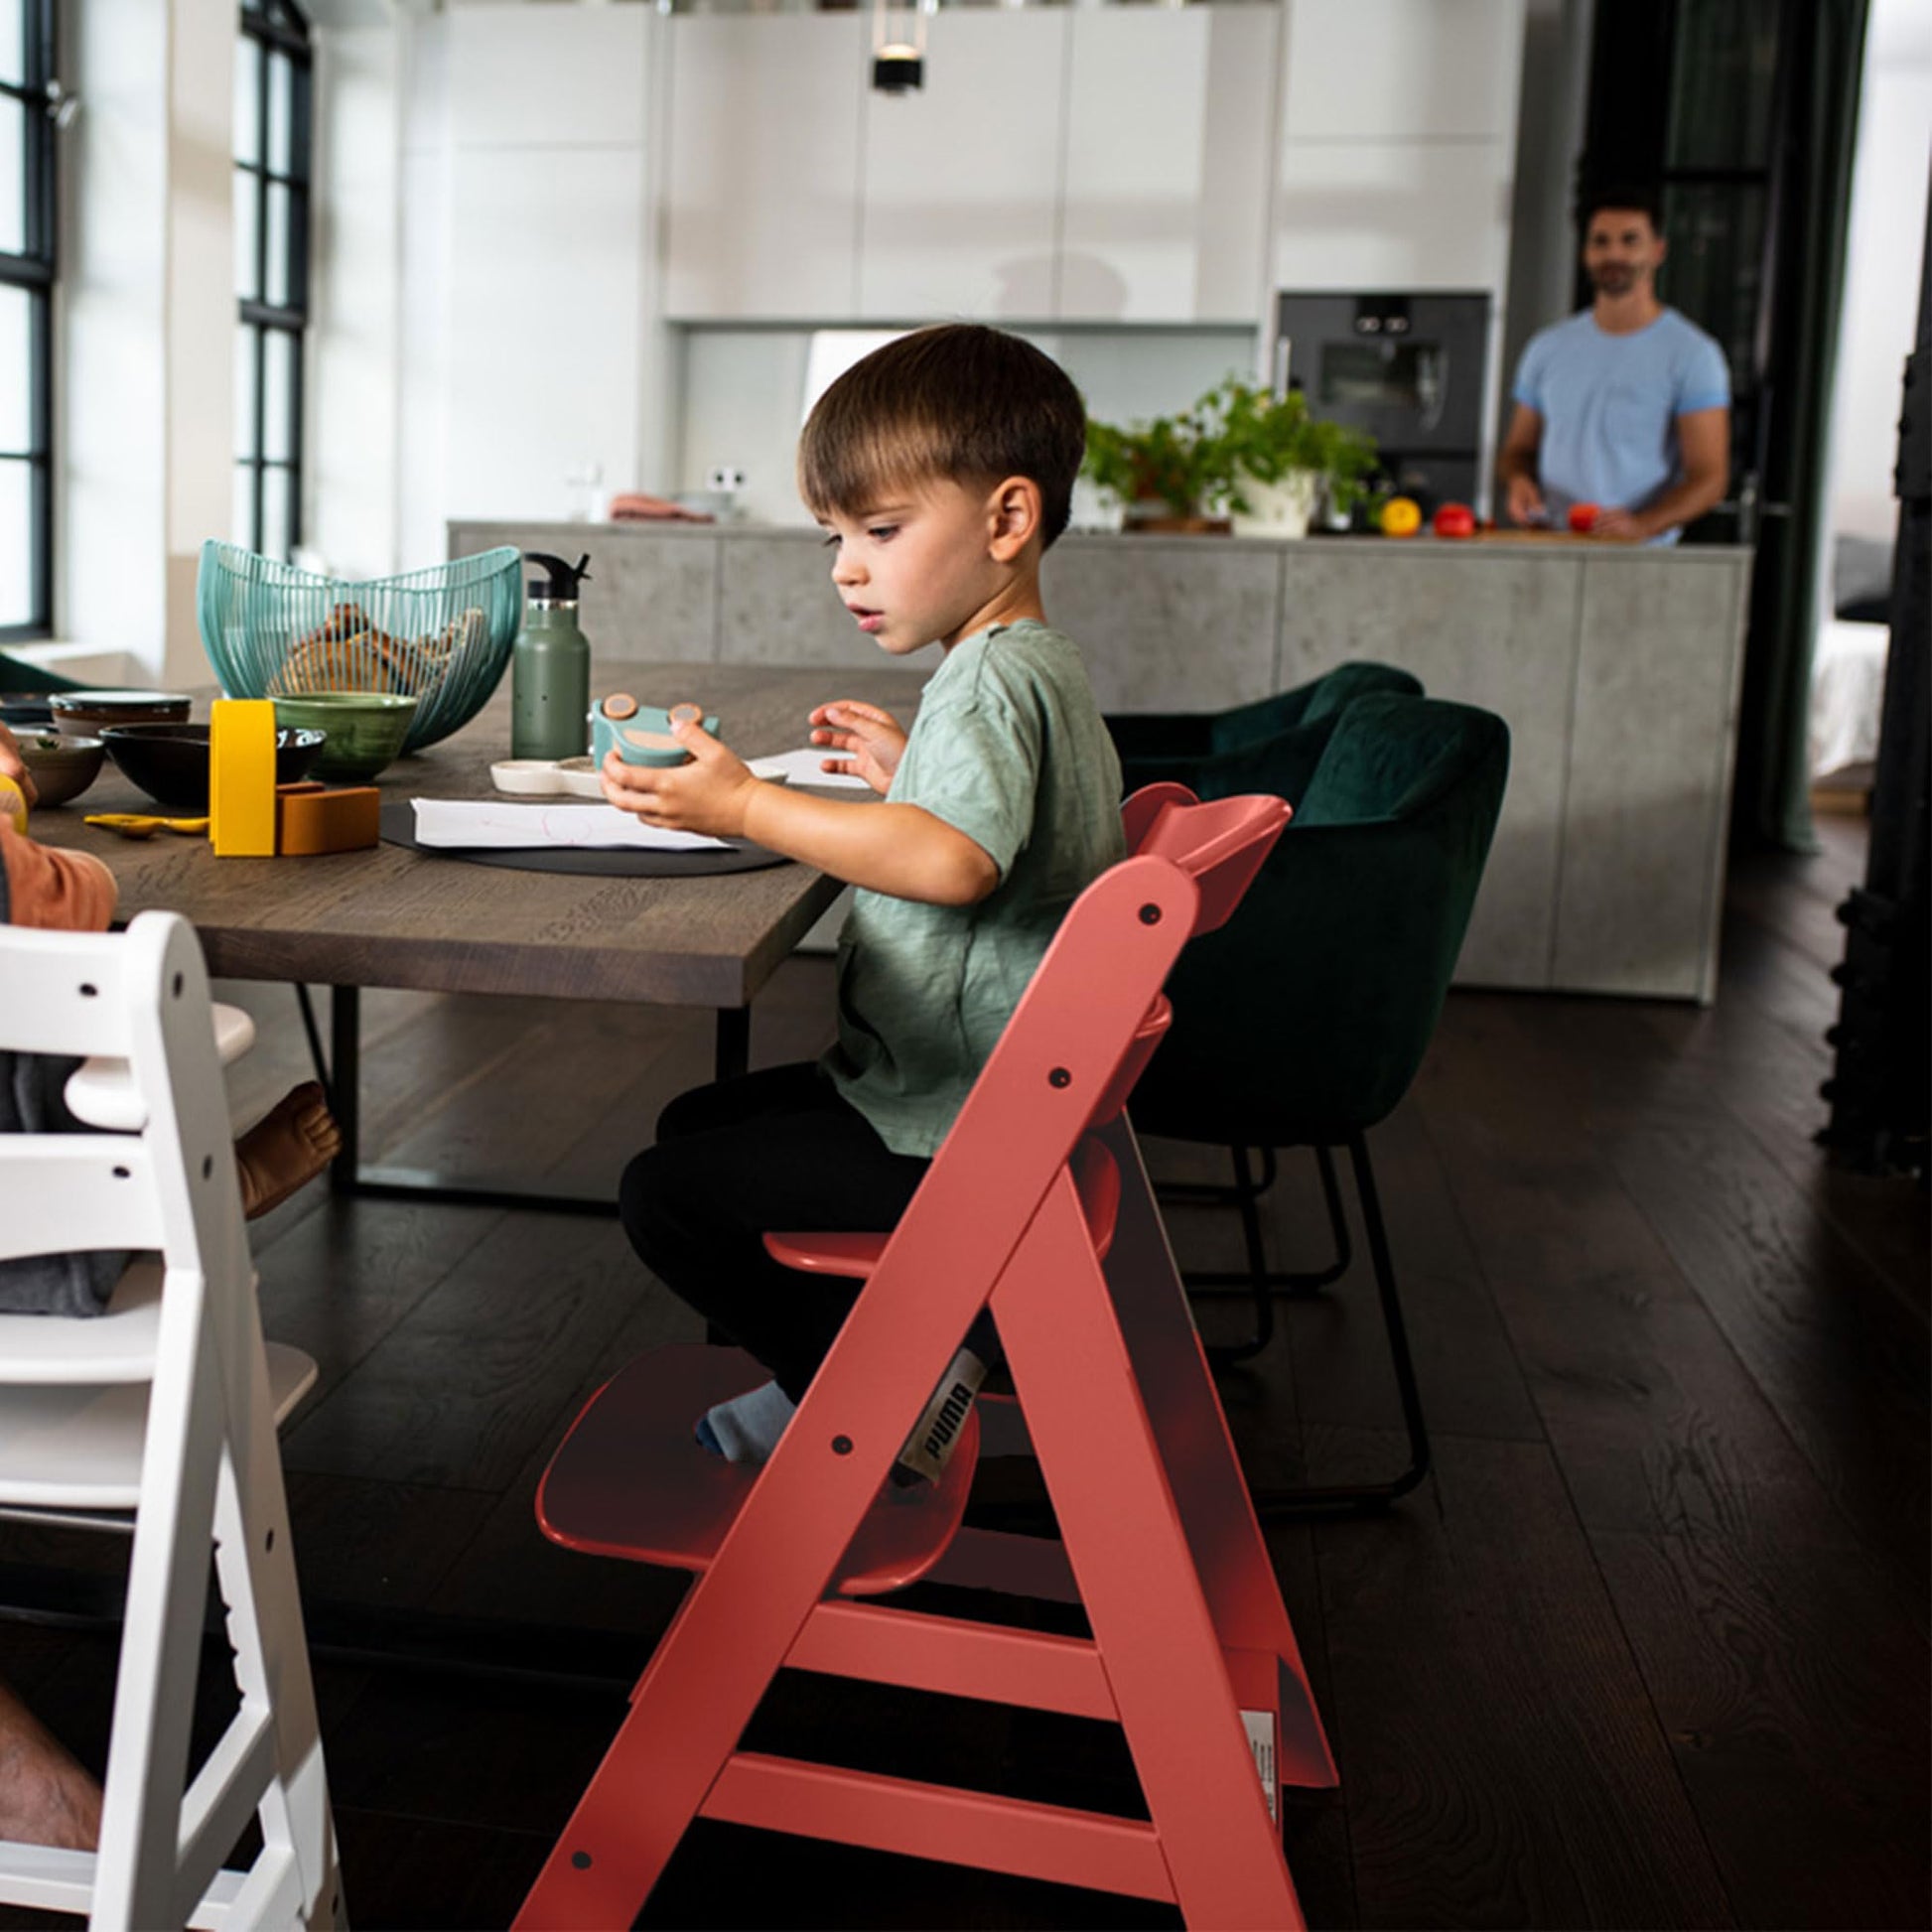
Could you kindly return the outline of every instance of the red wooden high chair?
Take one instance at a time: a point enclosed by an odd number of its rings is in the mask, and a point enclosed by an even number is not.
[[[1273,1816],[1277,1784],[1332,1786],[1337,1776],[1123,1105],[1169,1020],[1162,985],[1187,937],[1224,921],[1283,828],[1288,806],[1265,796],[1198,804],[1178,785],[1141,791],[1124,811],[1133,856],[1094,882],[1070,910],[913,1200],[892,1234],[767,1235],[767,1247],[789,1265],[862,1278],[867,1285],[774,1453],[760,1470],[719,1461],[692,1442],[694,1417],[765,1376],[740,1351],[698,1347],[655,1350],[620,1374],[588,1405],[545,1473],[537,1509],[545,1534],[569,1546],[701,1572],[638,1684],[628,1715],[522,1907],[520,1927],[628,1927],[692,1820],[699,1816],[1173,1902],[1194,1927],[1299,1927],[1301,1915]],[[1151,1814],[1145,1822],[740,1750],[739,1737],[778,1669],[789,1667],[1110,1721],[1122,1725]],[[982,1397],[938,1485],[901,1490],[887,1476],[969,1326],[991,1302],[1017,1398]],[[1025,1421],[1064,1542],[962,1528],[984,1411],[988,1436]],[[918,1579],[1083,1604],[1090,1641],[906,1610],[878,1598]]]

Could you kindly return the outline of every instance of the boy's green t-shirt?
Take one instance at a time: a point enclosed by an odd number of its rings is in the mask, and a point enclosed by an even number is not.
[[[1042,622],[1025,620],[978,632],[953,647],[926,687],[888,798],[927,810],[978,843],[999,867],[1000,883],[987,897],[970,906],[942,906],[860,890],[839,941],[837,1041],[824,1062],[842,1095],[863,1112],[893,1152],[928,1157],[938,1149],[1071,902],[1100,873],[1124,857],[1118,760],[1074,644]]]

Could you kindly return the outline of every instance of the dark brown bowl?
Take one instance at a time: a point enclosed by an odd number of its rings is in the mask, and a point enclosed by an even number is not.
[[[203,814],[208,809],[210,726],[170,723],[104,727],[99,735],[114,762],[134,784],[156,801],[186,813]],[[322,752],[327,736],[320,731],[287,729],[277,732],[276,782],[283,785],[303,779]]]
[[[186,695],[133,689],[60,690],[47,695],[55,728],[72,736],[98,736],[103,727],[185,722],[190,717],[191,699]]]

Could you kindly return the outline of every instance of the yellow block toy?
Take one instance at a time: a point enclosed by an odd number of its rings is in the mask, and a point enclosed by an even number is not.
[[[269,700],[216,700],[210,707],[209,799],[210,836],[215,856],[274,856],[277,848],[276,760],[277,735],[273,702]]]

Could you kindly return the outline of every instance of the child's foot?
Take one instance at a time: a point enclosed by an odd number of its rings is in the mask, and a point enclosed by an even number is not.
[[[99,1785],[5,1688],[0,1685],[0,1838],[75,1851],[95,1851],[99,1832],[101,1793]]]
[[[325,1171],[342,1147],[341,1135],[319,1083],[311,1081],[294,1088],[273,1110],[236,1142],[237,1174],[245,1217],[252,1220],[267,1213]]]
[[[711,1452],[738,1463],[761,1463],[769,1456],[795,1412],[795,1406],[773,1380],[711,1408],[699,1421],[694,1432],[699,1444]]]

